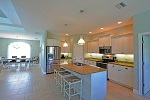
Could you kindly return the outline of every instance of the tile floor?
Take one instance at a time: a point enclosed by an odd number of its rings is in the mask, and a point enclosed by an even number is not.
[[[67,98],[64,98],[60,91],[58,87],[55,86],[55,82],[53,78],[53,74],[43,75],[39,66],[33,66],[29,68],[22,68],[14,69],[16,68],[8,69],[2,69],[2,71],[0,75],[0,100],[67,100]],[[111,82],[108,82],[108,84],[106,100],[150,100],[150,98],[146,97],[141,97],[137,95],[132,93],[132,90],[123,87],[118,85]],[[71,99],[72,100],[78,100],[79,97],[77,96]],[[100,98],[99,100],[101,100]]]

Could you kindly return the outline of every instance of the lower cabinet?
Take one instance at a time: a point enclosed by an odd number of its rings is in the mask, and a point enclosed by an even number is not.
[[[108,64],[108,79],[109,79],[113,81],[117,82],[130,87],[133,87],[134,82],[133,73],[134,75],[133,71],[133,68],[131,67],[124,66],[112,64]]]
[[[92,65],[96,66],[96,61],[86,60],[85,59],[85,64]]]

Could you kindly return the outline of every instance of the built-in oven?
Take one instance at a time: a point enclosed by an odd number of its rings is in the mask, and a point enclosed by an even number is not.
[[[96,64],[96,66],[106,69],[107,69],[107,63],[103,63],[102,61],[97,61]]]
[[[106,56],[102,56],[102,60],[101,61],[97,61],[96,64],[96,66],[107,69],[107,64],[110,62],[114,62],[118,59],[114,56],[112,55],[104,55]]]
[[[100,46],[99,49],[99,53],[102,54],[111,54],[111,46]]]

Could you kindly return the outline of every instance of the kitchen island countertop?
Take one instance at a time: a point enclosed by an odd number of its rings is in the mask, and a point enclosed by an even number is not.
[[[99,67],[98,67],[90,65],[85,64],[82,66],[78,66],[74,64],[62,64],[62,66],[68,69],[83,75],[88,74],[90,74],[98,72],[104,71],[107,70]]]

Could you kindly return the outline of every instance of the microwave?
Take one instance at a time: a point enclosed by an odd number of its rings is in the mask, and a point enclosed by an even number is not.
[[[111,47],[112,46],[100,46],[99,49],[99,53],[102,54],[111,54],[111,50],[112,52]]]

